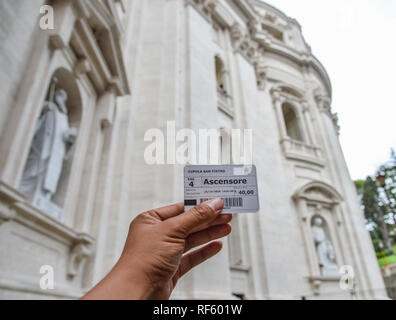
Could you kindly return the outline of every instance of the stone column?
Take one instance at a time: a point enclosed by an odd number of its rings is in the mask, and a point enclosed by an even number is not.
[[[310,276],[319,276],[320,272],[319,267],[316,261],[316,254],[315,249],[312,238],[313,239],[310,225],[311,217],[306,200],[300,198],[296,199],[297,203],[301,227],[307,253],[310,271]]]
[[[286,126],[284,120],[282,109],[283,100],[280,96],[280,94],[278,90],[274,90],[273,93],[274,106],[278,122],[280,133],[281,141],[288,138],[288,136]]]
[[[85,166],[84,175],[80,182],[82,183],[78,206],[76,211],[80,214],[74,215],[73,226],[79,231],[88,233],[91,231],[91,227],[93,216],[93,205],[95,201],[95,196],[97,189],[98,174],[103,149],[104,131],[113,125],[114,110],[115,104],[115,88],[111,87],[110,89],[102,94],[94,108],[96,111],[91,127],[89,144],[87,147],[89,151],[85,160]]]
[[[76,19],[76,15],[74,13],[73,2],[64,0],[58,0],[53,3],[54,13],[54,23],[55,25],[53,30],[49,30],[50,35],[49,36],[50,45],[52,49],[63,49],[67,47],[71,36]],[[77,4],[77,8],[81,7]]]
[[[300,104],[297,113],[297,119],[300,130],[302,137],[303,140],[305,144],[310,144],[310,138],[308,132],[308,128],[306,124],[304,111],[301,111],[301,106]]]
[[[96,283],[110,270],[105,268],[105,256],[108,233],[108,223],[111,212],[111,200],[113,185],[113,175],[116,152],[115,152],[118,142],[118,125],[105,127],[103,131],[104,138],[101,156],[100,169],[96,185],[97,185],[96,189],[94,209],[91,225],[91,234],[97,238],[97,243],[95,257],[93,264],[91,279],[92,283]]]
[[[307,136],[309,137],[309,141],[306,142],[308,142],[312,145],[315,146],[317,145],[315,140],[313,127],[312,126],[310,114],[310,109],[307,101],[302,101],[301,105],[302,107],[303,118],[305,122],[306,132],[307,130]]]

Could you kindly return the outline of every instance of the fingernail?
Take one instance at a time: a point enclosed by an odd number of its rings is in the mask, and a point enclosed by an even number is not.
[[[223,206],[223,202],[220,198],[217,198],[210,200],[204,203],[213,209],[215,211],[220,210]]]

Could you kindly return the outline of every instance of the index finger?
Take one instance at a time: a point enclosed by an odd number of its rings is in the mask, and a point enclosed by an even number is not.
[[[167,221],[173,230],[180,232],[184,236],[188,236],[192,231],[200,228],[213,222],[220,214],[223,207],[223,202],[220,198],[216,198],[203,203],[202,203],[179,215]]]
[[[178,203],[166,206],[152,210],[153,211],[160,217],[162,221],[163,221],[176,216],[184,212],[184,204],[185,203],[182,202]]]

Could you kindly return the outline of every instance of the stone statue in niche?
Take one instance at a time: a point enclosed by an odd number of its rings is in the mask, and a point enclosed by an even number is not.
[[[340,276],[339,269],[337,264],[335,255],[334,248],[330,240],[328,239],[324,230],[322,218],[316,217],[313,222],[312,231],[314,241],[319,265],[321,271],[321,275],[325,277],[329,276],[332,277],[336,276],[336,277]]]
[[[56,90],[56,85],[57,79],[54,78],[51,85],[49,101],[45,101],[35,131],[33,140],[21,182],[20,190],[32,198],[33,204],[53,215],[55,211],[59,211],[51,202],[52,198],[57,190],[63,167],[64,162],[70,155],[71,148],[74,145],[77,134],[77,129],[69,127],[68,111],[66,105],[68,96],[65,90],[61,89]]]

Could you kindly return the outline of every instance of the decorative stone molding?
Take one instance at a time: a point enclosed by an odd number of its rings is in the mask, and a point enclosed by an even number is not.
[[[232,26],[231,31],[231,37],[234,42],[240,42],[243,37],[245,36],[242,27],[238,24],[236,23]]]
[[[5,184],[1,182],[0,183],[0,226],[3,224],[16,218],[16,214],[15,209],[13,206],[13,202],[17,199],[19,200],[22,199],[22,195],[17,191],[10,188]]]
[[[232,26],[235,21],[232,15],[226,7],[218,0],[185,0],[185,6],[191,5],[207,20],[211,23],[214,21],[224,27],[229,28]],[[251,21],[249,20],[255,19],[256,15],[254,10],[246,0],[229,0],[240,9],[246,20]]]
[[[265,65],[259,63],[256,67],[255,70],[256,71],[257,85],[259,90],[263,91],[266,89],[267,85],[267,81],[268,67]]]
[[[311,49],[301,34],[301,27],[297,21],[288,17],[283,13],[275,9],[264,2],[252,1],[251,2],[256,10],[256,15],[255,19],[251,19],[249,23],[250,31],[250,37],[260,44],[266,52],[270,52],[279,55],[300,65],[303,69],[312,68],[317,71],[326,87],[328,94],[331,95],[331,85],[329,77],[323,66],[312,54]]]
[[[333,123],[337,134],[338,136],[340,133],[340,128],[338,115],[337,113],[333,113],[331,109],[331,99],[325,94],[323,92],[320,88],[316,88],[314,91],[314,96],[318,106],[319,110],[329,116]]]
[[[341,128],[339,124],[339,120],[338,113],[333,113],[331,117],[334,125],[335,127],[335,128],[337,135],[340,135]]]
[[[266,23],[279,30],[283,35],[286,31],[288,24],[299,24],[296,21],[285,16],[281,19],[275,14],[270,12],[262,17],[247,3],[241,0],[233,0],[246,16],[249,31],[247,32],[231,17],[218,1],[214,0],[185,0],[185,5],[192,5],[211,24],[215,21],[224,27],[230,28],[230,32],[233,45],[234,51],[241,53],[252,65],[257,66],[260,58],[265,51],[276,53],[299,64],[302,68],[309,68],[311,67],[317,71],[323,80],[328,90],[329,94],[331,93],[331,84],[326,71],[319,61],[313,56],[309,47],[303,53],[278,40],[266,30],[261,27],[261,23]],[[264,73],[260,69],[255,71],[258,76],[257,82],[260,90],[265,90]]]
[[[232,106],[232,98],[230,95],[219,88],[217,88],[217,92],[218,108],[228,116],[231,118],[234,118],[235,114],[235,112]]]
[[[320,290],[321,280],[312,278],[309,278],[309,279],[311,282],[312,288],[314,295],[318,296],[319,294],[320,296]]]
[[[325,166],[324,156],[321,148],[317,146],[313,137],[313,130],[311,126],[309,113],[310,109],[309,105],[304,96],[304,93],[298,89],[281,83],[275,86],[270,90],[279,127],[281,139],[280,141],[284,155],[288,159],[306,162],[321,167]],[[296,140],[289,137],[283,114],[282,107],[285,102],[293,106],[298,120],[302,138],[301,140]]]
[[[313,277],[308,277],[309,282],[310,281],[312,288],[312,290],[315,296],[319,296],[320,295],[320,291],[321,285],[325,282],[339,282],[341,278],[342,277],[323,277],[319,276],[317,277],[311,276]]]
[[[278,102],[281,102],[281,94],[282,92],[280,88],[278,87],[280,86],[275,86],[277,87],[273,87],[270,91],[274,104]]]
[[[286,158],[292,160],[297,160],[316,165],[323,168],[325,165],[323,158],[322,152],[321,148],[309,145],[303,142],[290,139],[284,139],[281,141],[282,149]]]
[[[67,277],[73,278],[77,275],[79,268],[82,262],[87,258],[92,255],[93,251],[93,242],[91,238],[85,236],[81,236],[75,243],[72,248],[70,253],[68,265],[67,270]]]
[[[216,3],[218,4],[214,6],[212,10],[212,17],[216,22],[217,23],[226,28],[230,28],[233,24],[234,23],[234,19],[232,16],[224,6],[219,3]]]
[[[74,71],[77,77],[81,77],[80,76],[90,72],[92,71],[92,69],[91,65],[87,59],[83,58],[77,61],[75,66]]]
[[[276,24],[278,18],[273,12],[269,12],[270,11],[266,12],[266,13],[263,18],[274,24]]]
[[[309,112],[310,110],[310,106],[308,102],[306,101],[308,100],[302,99],[301,101],[302,109],[303,113]]]
[[[123,96],[130,93],[121,45],[121,36],[122,32],[119,18],[114,9],[114,0],[109,0],[106,4],[100,1],[84,0],[72,2],[77,16],[71,32],[70,39],[67,43],[76,57],[83,57],[76,63],[75,70],[76,76],[87,74],[98,94],[100,94],[107,90],[107,86],[116,84],[117,92],[117,96]]]
[[[67,47],[67,46],[64,41],[60,36],[61,35],[55,34],[53,34],[49,36],[49,45],[51,49],[51,50],[55,51],[56,50],[61,50]]]
[[[231,38],[233,43],[234,51],[242,54],[248,61],[254,65],[258,64],[260,49],[259,44],[255,41],[247,34],[245,34],[243,30],[239,24],[235,23],[231,29]]]
[[[93,246],[95,242],[94,238],[87,234],[83,233],[78,233],[71,228],[60,222],[50,217],[45,213],[29,203],[27,199],[21,193],[4,183],[0,182],[0,225],[5,222],[13,220],[17,223],[28,227],[34,230],[43,236],[67,245],[71,248],[67,270],[67,275],[72,278],[77,274],[79,267],[82,261],[93,253]]]
[[[313,181],[307,184],[306,184],[300,188],[294,193],[293,198],[297,201],[300,199],[304,199],[308,201],[313,202],[317,205],[329,205],[331,206],[336,205],[343,201],[343,198],[339,192],[333,187],[328,184],[321,181]],[[321,209],[321,207],[316,206],[316,210]]]
[[[103,128],[107,128],[113,125],[114,118],[115,112],[115,108],[116,100],[115,102],[116,94],[116,89],[114,86],[110,86],[106,92],[102,94],[102,95],[99,99],[97,109],[98,107],[98,116],[101,123],[101,127]]]
[[[316,88],[314,91],[314,96],[317,103],[318,107],[320,111],[325,113],[331,116],[331,100],[329,96],[325,94],[321,88]]]
[[[312,181],[302,186],[294,193],[293,198],[298,208],[299,219],[308,259],[310,272],[307,278],[311,285],[314,295],[320,295],[320,287],[325,282],[334,282],[339,281],[340,276],[322,276],[320,270],[311,228],[311,220],[315,217],[321,217],[323,220],[323,210],[328,209],[335,218],[334,220],[338,220],[338,212],[337,208],[343,199],[339,192],[333,187],[321,181]],[[339,238],[339,234],[338,225],[328,225],[330,234],[330,238],[334,241]],[[339,265],[342,265],[342,260],[340,259],[340,252],[336,252],[337,260]],[[313,206],[314,209],[309,210],[309,206]],[[340,246],[336,248],[340,251]]]
[[[251,268],[251,266],[250,265],[242,264],[234,264],[230,266],[230,269],[234,271],[249,272]]]
[[[269,12],[262,16],[256,11],[246,2],[242,0],[232,0],[242,11],[246,16],[249,31],[247,32],[230,16],[225,8],[216,0],[185,0],[185,5],[192,5],[211,24],[215,21],[224,27],[230,28],[231,37],[235,52],[239,52],[251,63],[256,66],[258,63],[261,55],[266,51],[278,54],[298,64],[303,68],[312,68],[317,71],[323,80],[329,94],[331,94],[331,84],[327,73],[322,65],[312,54],[310,48],[303,39],[306,48],[302,51],[297,50],[286,43],[277,39],[269,31],[262,28],[262,24],[267,24],[270,28],[274,28],[281,34],[286,35],[289,24],[297,25],[301,33],[300,26],[297,21],[288,17],[282,13],[280,18],[277,13]],[[255,72],[259,75],[258,81],[260,90],[265,87],[265,82],[261,78],[263,74],[260,69]]]
[[[215,0],[185,0],[185,5],[191,5],[206,19],[210,22],[212,22],[212,18],[213,10],[216,5],[217,1]]]
[[[305,100],[303,92],[302,92],[298,89],[290,85],[288,85],[281,83],[282,84],[275,85],[270,91],[274,102],[292,102],[297,103],[302,105],[307,103],[307,101]]]
[[[76,1],[74,5],[76,9],[76,11],[79,16],[79,17],[88,19],[90,16],[90,10],[89,8],[86,0],[82,0],[80,1]]]
[[[4,223],[11,220],[15,218],[15,212],[11,207],[6,205],[2,202],[0,202],[0,226]]]

